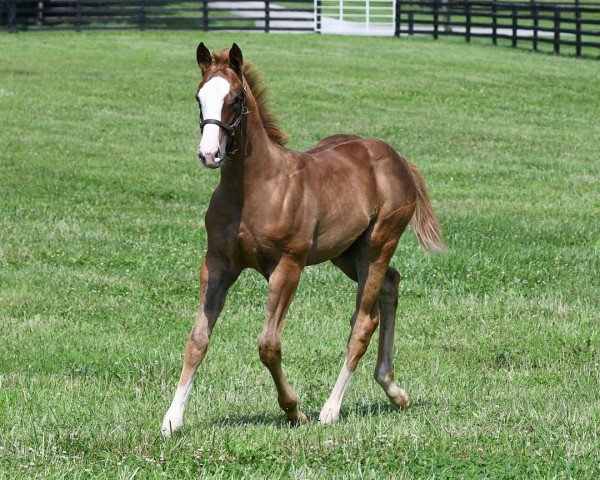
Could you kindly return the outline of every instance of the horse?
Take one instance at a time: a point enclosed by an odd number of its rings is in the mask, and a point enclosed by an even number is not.
[[[327,137],[306,153],[284,148],[288,136],[277,127],[277,119],[268,107],[267,90],[257,69],[249,62],[244,62],[241,50],[234,42],[230,49],[212,53],[200,42],[195,54],[202,76],[196,95],[200,110],[201,139],[197,157],[206,168],[220,169],[220,182],[212,194],[205,218],[208,246],[200,271],[200,307],[188,338],[182,370],[175,394],[162,424],[162,433],[166,438],[182,427],[184,410],[197,368],[204,359],[213,329],[222,309],[229,289],[244,269],[251,268],[259,272],[269,283],[266,319],[259,341],[259,356],[274,380],[279,405],[292,425],[307,424],[307,417],[299,410],[297,397],[283,373],[281,341],[285,318],[304,267],[330,261],[358,285],[345,360],[334,387],[319,416],[320,423],[327,424],[338,419],[344,394],[359,361],[365,352],[378,325],[380,329],[375,378],[393,405],[402,409],[409,407],[409,396],[394,380],[393,365],[394,330],[400,274],[389,265],[400,237],[410,223],[422,248],[431,251],[442,251],[444,246],[439,224],[428,197],[423,178],[416,167],[382,140],[342,134]]]

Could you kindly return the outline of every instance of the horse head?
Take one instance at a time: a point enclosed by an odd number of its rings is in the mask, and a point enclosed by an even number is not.
[[[245,106],[246,90],[245,82],[243,78],[243,54],[235,42],[230,49],[218,54],[211,54],[204,44],[200,42],[196,54],[198,64],[202,72],[202,78],[196,96],[200,110],[200,127],[202,136],[198,149],[198,157],[202,164],[210,168],[217,168],[221,166],[228,155],[232,154],[236,148],[235,139],[237,129],[241,127],[241,123],[246,110]]]

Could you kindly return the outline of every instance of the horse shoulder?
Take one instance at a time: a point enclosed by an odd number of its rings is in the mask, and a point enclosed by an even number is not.
[[[316,219],[316,203],[311,191],[307,186],[305,169],[302,160],[296,156],[290,159],[295,162],[291,168],[272,180],[262,187],[259,193],[252,197],[245,206],[241,221],[248,228],[248,235],[252,236],[257,250],[270,257],[277,257],[283,252],[300,256],[309,251],[311,247],[315,229]]]

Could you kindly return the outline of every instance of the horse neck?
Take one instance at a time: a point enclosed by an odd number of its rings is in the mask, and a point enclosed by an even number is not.
[[[242,125],[242,130],[237,139],[238,143],[236,152],[225,166],[221,168],[221,188],[228,190],[233,199],[247,194],[254,188],[261,188],[265,181],[281,172],[284,166],[284,158],[276,153],[281,150],[271,142],[261,120],[257,104],[250,90],[246,97],[246,106],[249,112],[244,118]]]

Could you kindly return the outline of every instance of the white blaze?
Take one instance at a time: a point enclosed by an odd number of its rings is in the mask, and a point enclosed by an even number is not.
[[[203,85],[198,94],[199,99],[202,111],[203,119],[212,119],[221,121],[221,114],[225,98],[230,90],[230,85],[228,81],[222,77],[214,77]],[[222,130],[218,125],[208,124],[204,128],[202,138],[199,147],[199,153],[206,157],[215,153],[219,147],[224,153],[226,136]]]

